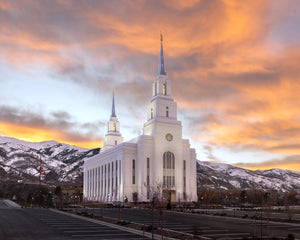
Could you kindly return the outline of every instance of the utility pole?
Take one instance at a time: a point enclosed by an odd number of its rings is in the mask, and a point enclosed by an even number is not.
[[[41,155],[39,158],[40,162],[39,160],[40,164],[40,169],[39,184],[39,208],[41,205],[41,198],[42,200],[41,196],[42,197],[41,191],[41,187],[42,173],[43,175],[42,170],[42,166]]]

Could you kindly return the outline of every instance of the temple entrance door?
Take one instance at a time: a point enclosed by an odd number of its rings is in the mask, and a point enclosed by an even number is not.
[[[175,190],[163,190],[163,198],[168,201],[173,202],[175,202]]]

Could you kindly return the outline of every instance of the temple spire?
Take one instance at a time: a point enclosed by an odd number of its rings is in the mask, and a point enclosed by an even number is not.
[[[115,110],[115,103],[114,98],[114,94],[113,92],[112,105],[112,110],[111,117],[116,117]]]
[[[161,45],[160,56],[160,60],[159,69],[158,76],[161,75],[166,75],[164,63],[163,47],[163,37],[161,33]]]

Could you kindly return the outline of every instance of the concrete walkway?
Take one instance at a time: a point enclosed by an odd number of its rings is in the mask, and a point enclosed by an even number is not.
[[[6,199],[4,201],[3,199],[3,203],[8,207],[13,208],[21,208],[21,206],[14,202],[10,200]]]

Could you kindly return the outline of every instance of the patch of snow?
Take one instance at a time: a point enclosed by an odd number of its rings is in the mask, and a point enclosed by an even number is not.
[[[229,183],[236,188],[241,188],[240,182],[235,180],[229,180]]]
[[[29,142],[13,138],[9,137],[0,136],[0,144],[5,144],[13,148],[20,149],[24,149],[24,147],[31,148],[37,150],[39,150],[45,148],[53,147],[59,145],[64,149],[74,149],[80,152],[86,151],[89,149],[82,148],[75,146],[71,146],[67,144],[63,143],[60,143],[53,140],[49,141],[39,142]]]

